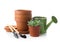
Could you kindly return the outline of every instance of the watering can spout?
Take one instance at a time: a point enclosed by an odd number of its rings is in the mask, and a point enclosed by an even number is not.
[[[57,23],[57,18],[54,16],[52,16],[52,20],[46,25],[46,29],[48,29],[48,28],[53,22],[56,23]]]

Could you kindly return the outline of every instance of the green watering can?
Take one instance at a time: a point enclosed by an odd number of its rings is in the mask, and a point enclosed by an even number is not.
[[[50,25],[54,22],[55,23],[57,23],[57,18],[54,16],[52,16],[52,20],[47,24],[46,25],[47,18],[46,17],[37,16],[33,17],[33,20],[40,20],[40,29],[41,27],[40,32],[42,34],[46,33],[46,31]]]

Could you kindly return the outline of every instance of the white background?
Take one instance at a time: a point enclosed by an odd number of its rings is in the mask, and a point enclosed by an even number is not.
[[[60,25],[59,27],[60,23],[60,0],[0,0],[0,42],[60,42]],[[53,23],[52,24],[47,31],[48,32],[44,35],[39,37],[32,37],[29,35],[27,35],[27,39],[23,39],[21,38],[17,39],[13,37],[13,34],[9,33],[8,33],[4,30],[4,26],[7,24],[16,24],[14,20],[14,11],[17,9],[25,9],[32,10],[32,16],[43,16],[47,17],[47,23],[51,20],[51,16],[56,16],[58,20],[58,23],[57,24]]]

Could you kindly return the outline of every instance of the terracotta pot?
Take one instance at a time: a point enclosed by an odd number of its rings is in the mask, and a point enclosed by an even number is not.
[[[9,26],[5,26],[5,28],[3,28],[7,31],[5,32],[11,32],[11,29],[10,31]]]
[[[28,21],[30,21],[32,17],[31,12],[31,10],[16,10],[15,13],[15,19],[17,26],[17,30],[19,30],[19,32],[23,33],[24,31],[28,31],[28,24],[27,26]]]
[[[40,26],[29,26],[29,30],[30,36],[34,37],[38,37],[40,34]]]
[[[18,29],[19,33],[26,34],[30,33],[28,32],[30,31],[25,30],[27,31],[22,31]]]

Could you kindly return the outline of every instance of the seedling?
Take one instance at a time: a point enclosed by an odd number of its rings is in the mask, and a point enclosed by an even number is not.
[[[29,26],[39,26],[40,24],[40,20],[30,20],[28,23]]]

